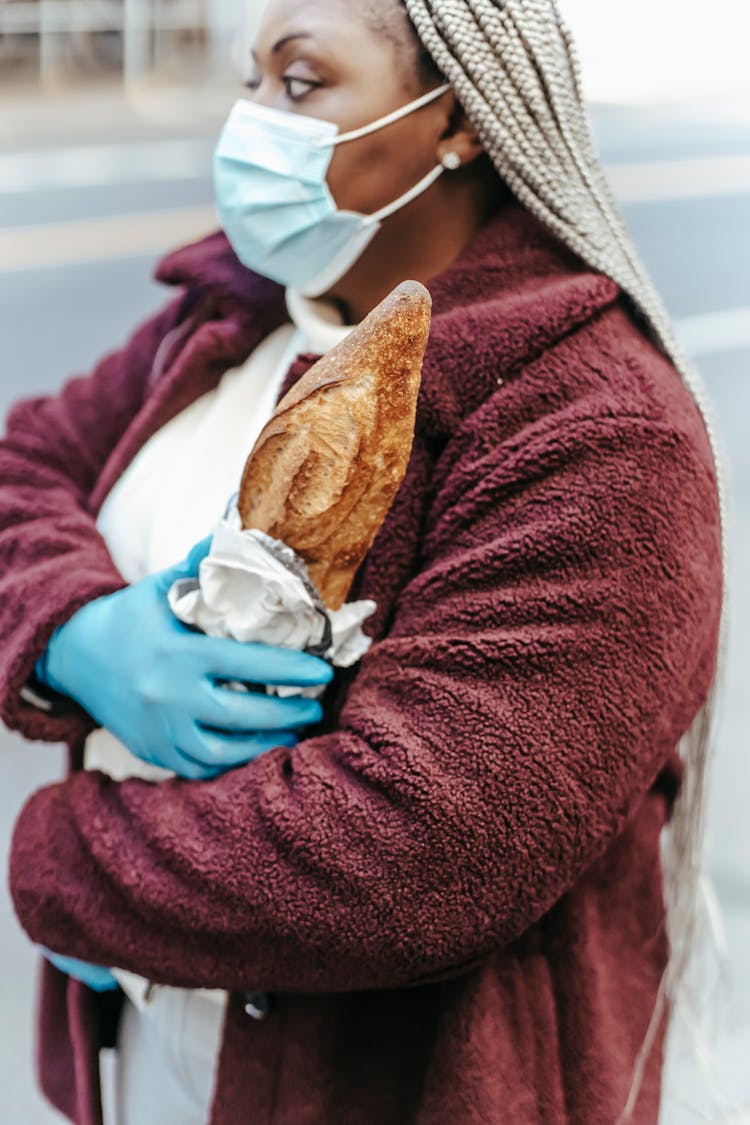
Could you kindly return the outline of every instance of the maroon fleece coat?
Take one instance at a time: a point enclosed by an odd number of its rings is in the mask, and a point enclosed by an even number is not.
[[[115,782],[99,771],[79,772],[32,795],[19,815],[12,843],[9,884],[19,920],[33,941],[97,964],[118,966],[170,985],[231,990],[211,1115],[212,1125],[498,1125],[608,1125],[622,1109],[667,956],[657,839],[680,781],[675,746],[705,698],[715,669],[721,596],[720,529],[716,477],[703,421],[673,365],[646,339],[616,283],[588,268],[515,201],[510,201],[431,287],[434,315],[408,476],[351,592],[378,601],[372,651],[328,690],[324,723],[293,749],[279,748],[213,781]],[[104,497],[149,435],[246,357],[285,316],[281,289],[242,268],[220,233],[167,257],[157,275],[182,289],[170,305],[95,369],[54,396],[21,403],[11,412],[0,456],[0,693],[4,722],[34,739],[68,740],[75,767],[92,720],[79,709],[44,715],[19,696],[51,632],[85,602],[124,585],[93,522]],[[96,1051],[113,1039],[118,997],[100,998],[45,963],[41,1005],[40,1076],[49,1098],[78,1125],[101,1122]],[[634,1120],[644,1125],[658,1118],[660,1056],[653,1051]],[[260,1023],[245,1014],[241,994],[250,988],[272,994],[272,1012]],[[311,361],[303,356],[288,375],[287,386]]]

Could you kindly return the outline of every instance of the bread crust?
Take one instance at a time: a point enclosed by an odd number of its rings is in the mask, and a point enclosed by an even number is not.
[[[239,492],[239,511],[243,528],[257,528],[285,542],[301,556],[326,605],[333,610],[343,605],[357,570],[377,534],[404,477],[411,452],[422,364],[430,328],[431,300],[428,290],[416,281],[403,282],[342,341],[308,371],[284,397],[260,435],[246,463]]]

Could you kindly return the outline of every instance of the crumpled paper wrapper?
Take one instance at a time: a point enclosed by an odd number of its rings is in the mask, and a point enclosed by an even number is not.
[[[215,530],[209,554],[201,561],[198,578],[176,580],[168,594],[170,607],[178,619],[212,636],[265,644],[308,652],[323,657],[337,667],[351,667],[368,651],[372,642],[362,630],[362,625],[376,609],[376,602],[369,600],[346,603],[337,611],[326,609],[301,559],[286,545],[260,531],[243,529],[234,497],[226,514]],[[270,685],[266,690],[279,695],[321,695],[324,688],[297,689]]]

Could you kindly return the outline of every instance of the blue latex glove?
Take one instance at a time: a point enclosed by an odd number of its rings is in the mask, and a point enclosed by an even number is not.
[[[175,579],[195,576],[210,547],[210,537],[198,544],[183,563],[85,605],[54,633],[36,669],[38,680],[77,701],[101,726],[107,728],[139,758],[190,779],[210,778],[252,759],[275,746],[296,744],[298,730],[320,720],[322,712],[319,702],[304,698],[283,699],[256,692],[239,692],[226,686],[227,681],[306,687],[328,683],[334,672],[324,660],[296,651],[208,636],[177,621],[168,604],[167,593]]]
[[[113,990],[119,987],[118,982],[108,969],[55,953],[42,946],[38,946],[47,959],[61,971],[82,982],[95,991],[100,992]]]

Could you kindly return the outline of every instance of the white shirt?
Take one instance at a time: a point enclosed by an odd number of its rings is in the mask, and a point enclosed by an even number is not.
[[[277,329],[260,344],[241,367],[226,372],[215,389],[203,395],[161,428],[143,447],[109,493],[100,510],[97,525],[121,574],[130,584],[180,561],[194,544],[212,532],[233,493],[238,490],[245,460],[273,411],[284,376],[299,352],[326,353],[352,330],[342,325],[340,313],[331,302],[310,300],[287,289],[287,307],[293,322]]]
[[[151,437],[112,488],[100,510],[96,524],[122,576],[131,584],[182,560],[194,544],[212,532],[239,486],[244,464],[260,432],[272,414],[285,375],[296,356],[304,351],[323,355],[350,333],[334,303],[309,299],[287,289],[286,304],[293,323],[281,326],[264,339],[241,367],[226,372],[215,389],[198,398]],[[173,775],[135,757],[110,732],[100,728],[89,735],[85,748],[85,768],[97,768],[120,780],[133,775],[156,781]],[[149,992],[149,982],[117,968],[113,972],[133,1002],[142,1007]],[[223,1004],[227,994],[221,990],[201,990]]]

